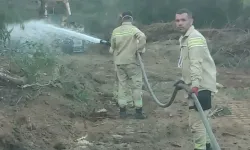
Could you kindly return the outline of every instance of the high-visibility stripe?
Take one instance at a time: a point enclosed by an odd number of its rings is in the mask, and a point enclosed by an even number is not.
[[[135,30],[133,29],[129,29],[129,30],[117,32],[113,32],[113,36],[122,36],[131,35],[135,34]]]
[[[199,133],[199,134],[194,136],[194,149],[198,149],[201,150],[206,149],[206,135],[203,133]],[[200,127],[195,129],[197,130],[195,131],[199,131],[204,130],[200,128],[202,127]]]
[[[187,47],[190,49],[194,47],[204,47],[206,45],[199,45],[197,44],[195,45]]]
[[[197,149],[203,150],[202,149],[206,148],[204,144],[198,144],[196,142],[194,148]]]
[[[188,41],[188,47],[189,49],[194,47],[205,46],[205,42],[204,39],[200,38],[202,37],[197,37],[195,38],[189,38]]]
[[[112,35],[115,36],[122,36],[129,35],[133,35],[135,33],[132,31],[125,31],[123,32],[117,32]]]

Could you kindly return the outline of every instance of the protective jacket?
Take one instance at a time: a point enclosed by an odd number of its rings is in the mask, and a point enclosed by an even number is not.
[[[180,58],[178,63],[178,67],[182,68],[182,79],[186,84],[190,84],[192,89],[192,87],[198,87],[199,91],[204,90],[210,90],[211,92],[215,92],[217,91],[216,86],[216,67],[214,61],[211,56],[208,48],[206,40],[202,34],[193,27],[195,26],[191,26],[185,35],[181,36],[179,40],[180,44]]]
[[[145,51],[146,38],[145,34],[136,27],[130,22],[123,22],[121,26],[118,27],[113,30],[110,42],[111,42],[111,46],[109,52],[113,54],[114,58],[114,62],[116,65],[125,64],[137,63],[136,52],[138,51],[144,53]]]

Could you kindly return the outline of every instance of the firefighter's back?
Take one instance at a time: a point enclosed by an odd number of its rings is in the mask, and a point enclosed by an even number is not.
[[[115,49],[114,53],[115,63],[118,64],[126,64],[135,63],[136,61],[137,42],[135,35],[138,31],[137,27],[133,26],[130,22],[124,22],[121,26],[114,29],[113,34],[114,35],[112,35],[115,40]]]

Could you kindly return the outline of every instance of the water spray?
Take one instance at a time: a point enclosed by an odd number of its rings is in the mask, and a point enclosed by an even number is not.
[[[36,21],[38,20],[33,20],[24,23],[25,29],[20,28],[20,24],[14,24],[8,25],[9,30],[10,29],[14,28],[12,32],[11,33],[11,39],[14,40],[20,40],[24,42],[27,41],[41,42],[48,43],[48,44],[52,41],[56,39],[61,39],[71,37],[91,42],[91,43],[102,44],[109,46],[111,46],[109,42],[86,34],[80,33],[71,29],[63,28],[56,26],[52,24],[49,24],[42,20]]]

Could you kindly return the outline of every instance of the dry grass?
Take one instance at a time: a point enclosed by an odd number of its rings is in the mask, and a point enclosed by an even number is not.
[[[148,42],[149,41],[156,41],[165,40],[174,39],[178,39],[179,35],[176,31],[176,30],[175,26],[173,22],[168,22],[170,23],[155,23],[150,25],[144,26],[141,27],[141,30],[146,34]]]
[[[228,30],[222,29],[220,31],[208,38],[209,40],[209,45],[211,53],[213,56],[217,65],[228,67],[237,67],[235,68],[249,67],[250,65],[250,35],[248,32],[236,29],[234,30]]]

